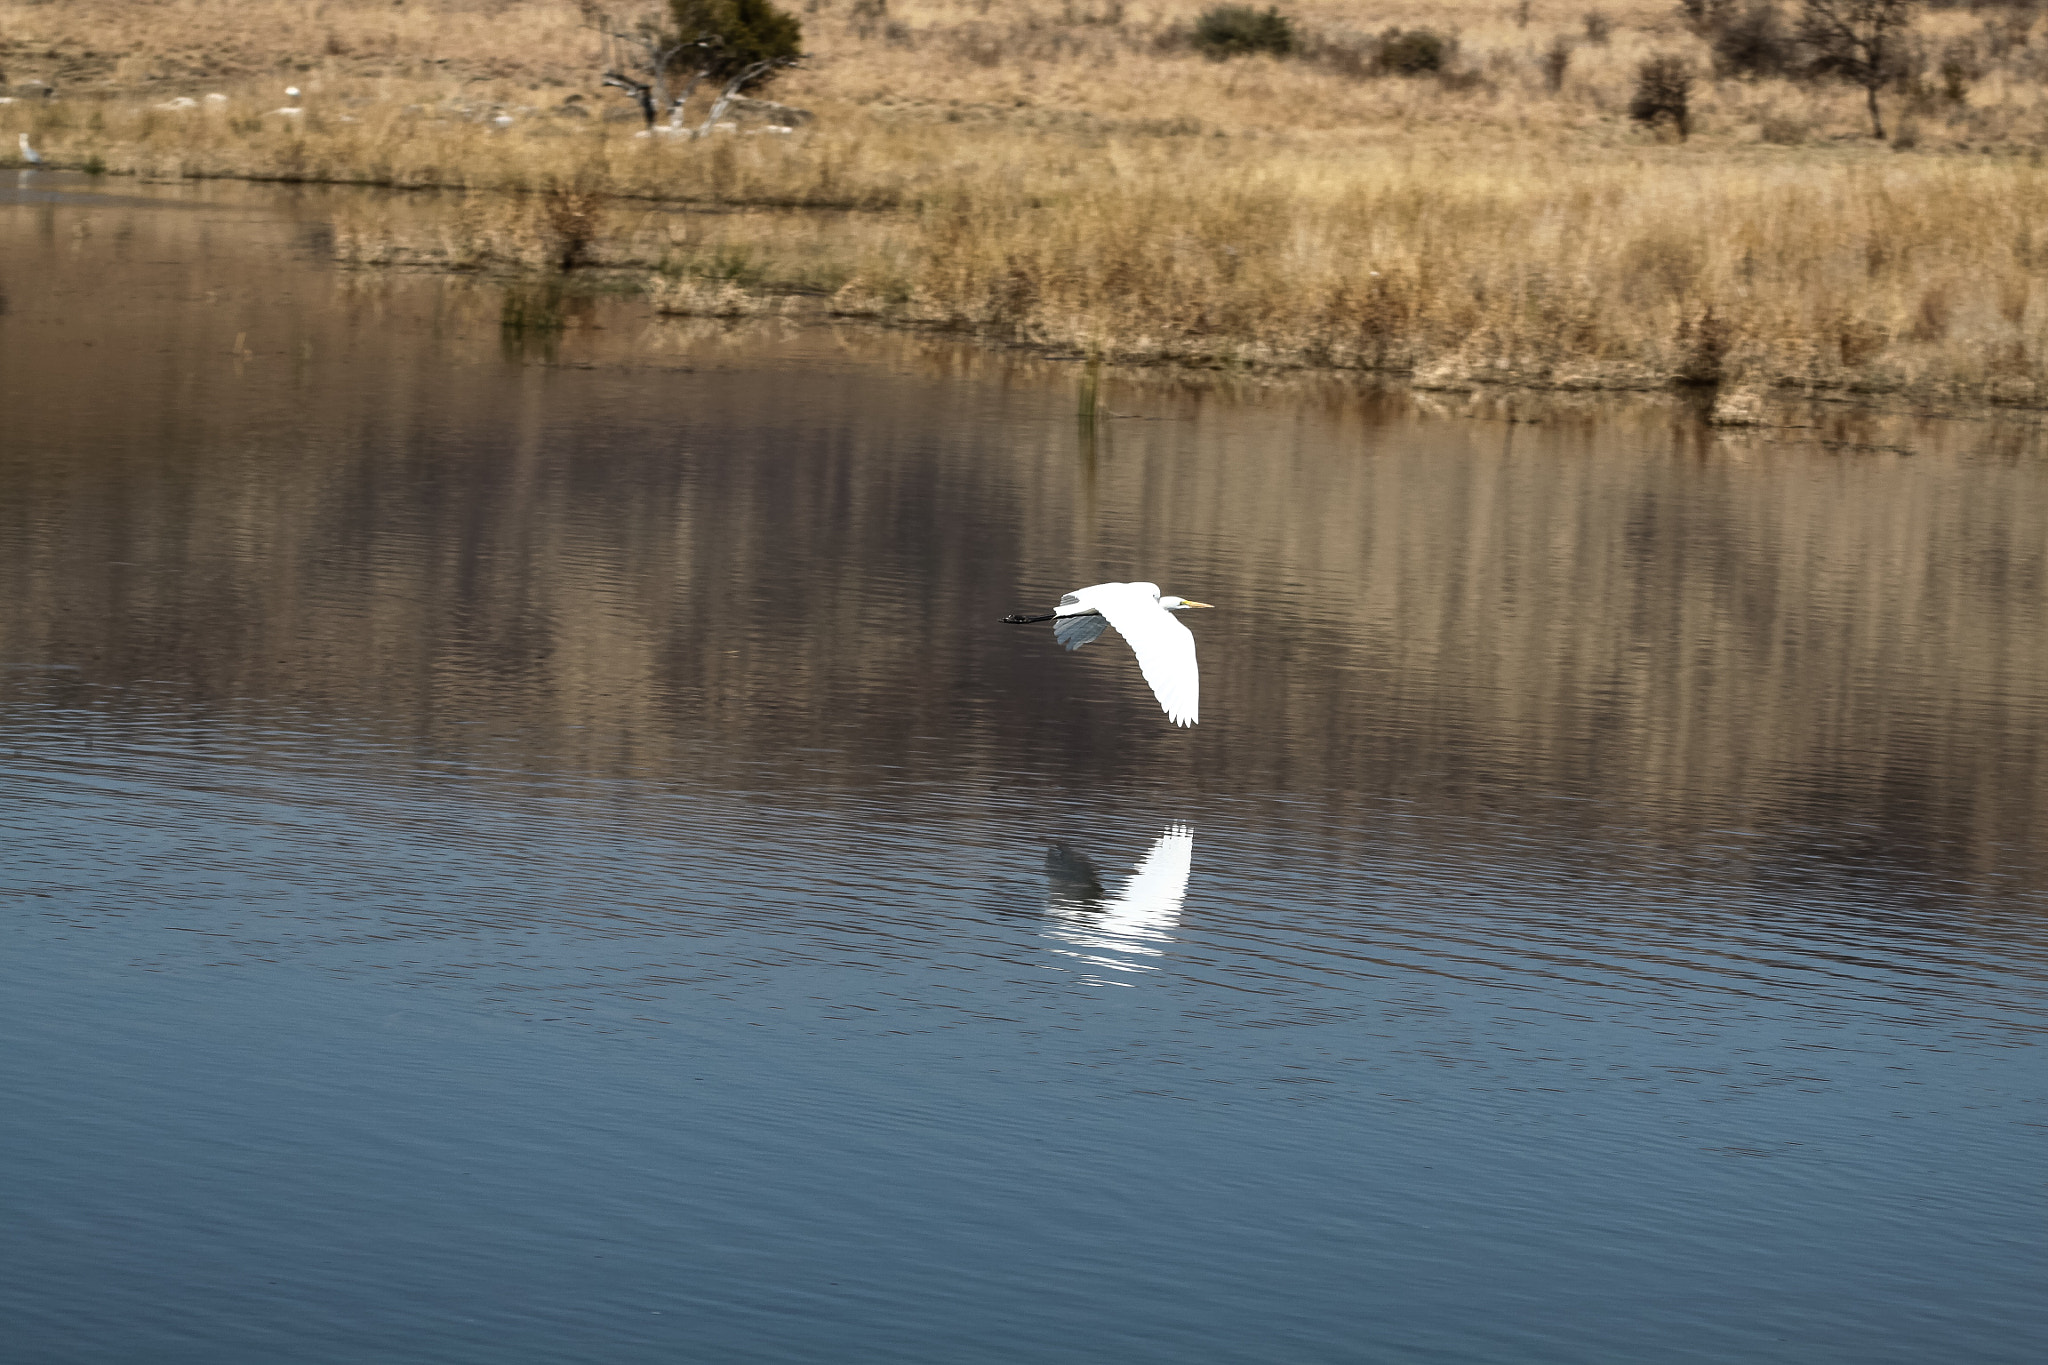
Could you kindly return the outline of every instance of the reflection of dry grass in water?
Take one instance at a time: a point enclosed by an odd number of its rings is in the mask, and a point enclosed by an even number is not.
[[[836,310],[1129,359],[1374,368],[1454,387],[1487,380],[1578,388],[1723,382],[1731,415],[1760,387],[2048,401],[2038,281],[2048,268],[2048,190],[2035,148],[2048,140],[2038,69],[2048,45],[2031,16],[1938,11],[1920,22],[1928,50],[1971,53],[1967,87],[1886,95],[1910,153],[1871,144],[1853,88],[1772,80],[1700,82],[1692,141],[1675,145],[1624,117],[1635,64],[1652,51],[1679,52],[1707,71],[1704,48],[1662,3],[1615,4],[1611,40],[1590,42],[1579,9],[1517,25],[1511,5],[1288,4],[1316,40],[1314,60],[1207,62],[1171,39],[1200,0],[1163,0],[1155,12],[1098,0],[901,0],[795,5],[819,59],[773,92],[821,116],[798,134],[635,140],[630,109],[595,90],[590,38],[569,1],[229,5],[226,0],[79,0],[13,9],[0,36],[10,79],[56,78],[65,97],[0,107],[0,132],[30,131],[56,162],[156,175],[245,175],[469,190],[451,211],[366,206],[339,225],[346,258],[470,267],[589,264],[654,272],[656,302],[667,310],[727,316],[758,309],[763,293],[800,291],[831,299]],[[1354,59],[1366,32],[1415,22],[1458,28],[1458,57],[1447,77],[1367,77]],[[231,97],[224,109],[154,107],[217,88]],[[272,113],[286,78],[307,89],[305,113]],[[1555,90],[1542,58],[1574,39]],[[661,201],[756,211],[674,214]]]

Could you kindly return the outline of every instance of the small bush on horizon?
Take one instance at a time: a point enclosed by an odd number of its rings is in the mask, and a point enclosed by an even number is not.
[[[587,172],[567,180],[554,179],[540,191],[540,223],[554,247],[555,263],[561,271],[568,272],[589,261],[591,248],[603,231],[605,213],[612,196],[600,176]]]
[[[1405,30],[1390,27],[1379,36],[1374,66],[1382,74],[1409,76],[1439,73],[1447,69],[1455,55],[1457,44],[1455,38],[1428,28]]]
[[[1669,54],[1657,54],[1643,61],[1638,68],[1635,88],[1628,111],[1631,118],[1651,128],[1667,121],[1672,124],[1681,140],[1688,136],[1690,129],[1689,100],[1693,79],[1690,68],[1683,58]]]
[[[798,58],[802,52],[802,29],[799,19],[767,0],[668,0],[674,32],[683,37],[701,37],[712,45],[713,58],[705,64],[708,77],[721,83],[750,66],[765,61]],[[764,85],[779,72],[772,68],[749,85]]]
[[[1970,87],[1986,73],[1976,58],[1975,44],[1968,39],[1950,41],[1943,49],[1938,71],[1942,83],[1941,90],[1942,97],[1954,106],[1967,102]]]
[[[1222,5],[1205,11],[1197,20],[1191,35],[1192,44],[1206,56],[1218,60],[1260,53],[1283,56],[1293,53],[1298,46],[1293,21],[1272,6],[1262,12],[1249,5]]]
[[[1768,0],[1755,0],[1740,12],[1725,9],[1708,36],[1716,76],[1768,77],[1795,73],[1801,65],[1801,54],[1798,42],[1778,7]]]
[[[1697,36],[1708,39],[1726,22],[1734,7],[1734,0],[1678,0],[1681,21]]]
[[[1573,41],[1559,34],[1538,60],[1546,89],[1554,94],[1561,90],[1574,48]]]

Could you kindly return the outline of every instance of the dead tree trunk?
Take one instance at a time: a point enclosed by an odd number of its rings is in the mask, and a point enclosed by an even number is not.
[[[586,24],[599,34],[604,46],[602,85],[627,92],[640,108],[646,128],[652,131],[659,119],[667,118],[672,126],[680,122],[681,106],[702,76],[701,70],[689,80],[680,95],[671,96],[669,83],[686,51],[701,44],[662,31],[654,21],[644,18],[631,26],[615,20],[594,3],[585,8]]]
[[[603,86],[620,89],[635,100],[648,132],[654,132],[665,118],[665,131],[683,133],[686,103],[705,80],[724,81],[707,117],[690,134],[700,138],[712,130],[740,94],[780,69],[798,64],[803,58],[794,50],[795,22],[787,19],[791,51],[734,66],[741,60],[728,38],[713,28],[685,33],[666,27],[660,11],[650,11],[631,21],[616,19],[599,0],[584,0],[585,25],[598,33],[603,43]]]
[[[787,64],[789,59],[766,59],[749,65],[730,79],[714,102],[708,115],[696,130],[694,136],[701,137],[712,131],[733,102],[745,88],[776,67]]]
[[[1878,98],[1879,91],[1902,74],[1906,57],[1904,35],[1913,18],[1914,0],[1803,0],[1798,26],[1798,38],[1816,54],[1811,69],[1817,74],[1835,74],[1864,88],[1874,138],[1886,137]]]

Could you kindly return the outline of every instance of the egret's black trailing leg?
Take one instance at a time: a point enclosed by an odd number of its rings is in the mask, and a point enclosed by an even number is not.
[[[1039,615],[1032,615],[1012,614],[1002,618],[1004,624],[1026,624],[1039,623],[1056,619],[1058,612]]]

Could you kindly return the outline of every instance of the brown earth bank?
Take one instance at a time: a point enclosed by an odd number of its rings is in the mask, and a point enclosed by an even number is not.
[[[1873,138],[1863,90],[1850,83],[1728,70],[1724,34],[1671,5],[1294,3],[1295,53],[1210,60],[1188,38],[1205,5],[1174,0],[795,0],[809,60],[757,94],[810,112],[807,120],[756,107],[702,137],[645,135],[632,102],[603,87],[599,35],[573,0],[15,0],[0,9],[0,156],[24,133],[50,166],[138,175],[328,181],[447,192],[369,199],[337,222],[336,251],[350,263],[577,274],[645,285],[663,311],[726,316],[792,306],[955,330],[1112,361],[1369,370],[1451,390],[1492,383],[1587,389],[1719,386],[1722,421],[1756,419],[1775,396],[2046,406],[2048,26],[2025,7],[1923,10],[1914,17],[1900,74],[1879,93],[1888,139]],[[1686,128],[1630,117],[1645,62],[1675,57],[1693,77]],[[1440,36],[1435,69],[1401,74],[1383,60],[1393,29]]]

